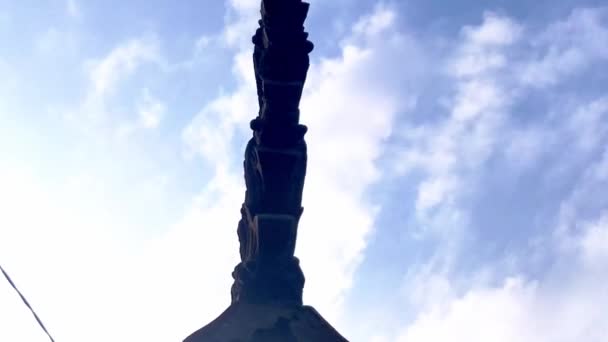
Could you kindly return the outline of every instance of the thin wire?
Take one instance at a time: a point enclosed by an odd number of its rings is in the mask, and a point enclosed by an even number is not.
[[[0,269],[4,276],[7,280],[9,283],[18,294],[22,300],[23,302],[28,308],[35,318],[39,325],[49,338],[51,342],[55,342],[53,338],[48,331],[37,314],[24,296],[16,286],[10,277],[4,269],[3,269],[1,265],[0,264]]]

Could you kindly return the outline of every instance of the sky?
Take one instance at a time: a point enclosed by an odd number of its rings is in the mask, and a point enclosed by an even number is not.
[[[301,106],[301,121],[308,126],[309,163],[296,253],[306,274],[305,298],[350,341],[393,342],[441,341],[606,342],[608,333],[608,151],[608,2],[583,0],[537,1],[312,0],[307,29],[316,45]],[[0,0],[0,263],[9,272],[58,342],[103,341],[179,341],[220,314],[230,303],[231,270],[238,262],[237,224],[244,191],[241,156],[250,134],[248,122],[258,113],[249,39],[257,27],[258,0],[192,1]],[[0,341],[35,342],[48,340],[8,284],[0,280]]]

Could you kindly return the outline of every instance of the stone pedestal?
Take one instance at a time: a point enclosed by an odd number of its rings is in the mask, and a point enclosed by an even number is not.
[[[205,327],[192,334],[184,342],[311,342],[336,342],[347,341],[313,308],[308,306],[294,305],[289,306],[236,303],[231,306],[215,320]]]

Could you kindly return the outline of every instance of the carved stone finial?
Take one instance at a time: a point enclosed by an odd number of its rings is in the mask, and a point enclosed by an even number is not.
[[[259,22],[259,27],[252,39],[255,46],[253,60],[260,107],[258,117],[251,122],[253,136],[246,148],[244,167],[247,190],[238,231],[242,263],[234,271],[233,302],[242,300],[255,302],[274,301],[301,303],[304,278],[294,255],[298,221],[302,212],[301,206],[307,158],[304,138],[307,128],[299,123],[299,105],[309,65],[309,54],[313,48],[303,27],[309,5],[299,0],[277,1],[264,0],[261,7],[262,18]]]
[[[304,139],[307,128],[299,123],[299,105],[309,65],[309,53],[314,49],[303,26],[310,6],[300,0],[263,0],[261,7],[262,19],[252,40],[255,46],[253,57],[255,75],[260,106],[258,115],[251,123],[253,135],[245,150],[244,171],[246,191],[238,228],[241,261],[233,271],[232,305],[214,321],[187,338],[185,342],[272,342],[340,342],[347,341],[311,307],[302,305],[304,278],[298,259],[294,256],[299,218],[302,214],[302,195],[306,171],[307,151]]]

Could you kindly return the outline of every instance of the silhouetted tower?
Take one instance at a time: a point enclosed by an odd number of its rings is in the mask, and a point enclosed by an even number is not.
[[[337,342],[346,340],[311,307],[303,305],[302,299],[304,276],[299,265],[299,260],[294,256],[298,223],[303,210],[301,205],[307,161],[306,146],[304,138],[307,128],[299,123],[299,105],[309,65],[309,53],[314,49],[303,26],[310,5],[299,0],[263,0],[261,6],[262,19],[253,39],[255,47],[253,56],[259,103],[259,114],[251,123],[253,135],[245,150],[244,172],[247,189],[238,227],[241,262],[233,271],[232,304],[217,319],[188,337],[184,342]]]

